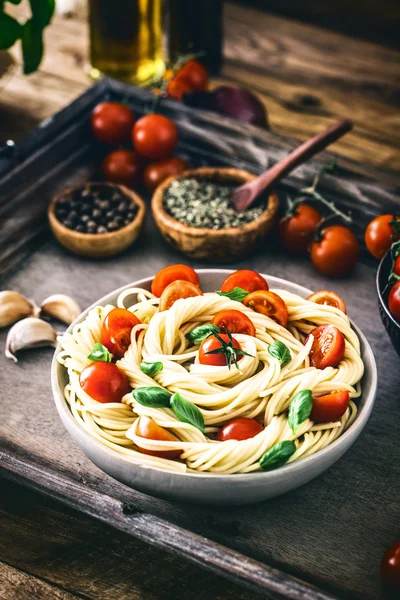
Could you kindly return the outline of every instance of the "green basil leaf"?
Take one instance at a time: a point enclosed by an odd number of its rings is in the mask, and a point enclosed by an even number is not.
[[[29,74],[37,70],[41,62],[43,55],[43,45],[42,30],[40,27],[33,25],[33,19],[29,19],[22,27],[22,51],[24,67],[24,74]]]
[[[201,412],[197,406],[189,402],[181,396],[175,392],[171,399],[171,406],[179,420],[190,424],[196,427],[204,433],[204,418]]]
[[[261,468],[268,471],[275,469],[284,465],[294,453],[296,450],[296,446],[294,442],[290,440],[286,440],[279,442],[266,451],[259,461],[259,464]]]
[[[217,291],[216,293],[221,296],[227,297],[232,300],[239,302],[242,302],[244,299],[249,293],[249,292],[239,287],[234,287],[231,291],[227,292]]]
[[[32,19],[35,29],[42,30],[49,24],[54,13],[55,7],[55,0],[29,0],[31,7]]]
[[[100,343],[96,343],[87,358],[93,361],[100,361],[111,362],[111,355],[107,348],[103,345]]]
[[[12,4],[17,5],[21,3],[23,1],[21,0],[8,0],[6,1]],[[1,1],[0,4],[1,6]]]
[[[295,394],[291,401],[289,406],[288,417],[288,423],[294,435],[296,428],[308,418],[312,410],[313,403],[312,402],[312,395],[311,390],[301,390]]]
[[[279,341],[275,341],[273,344],[269,345],[268,350],[269,354],[275,358],[278,359],[282,367],[291,361],[291,355],[289,349],[283,342]]]
[[[206,325],[201,325],[197,327],[188,333],[184,336],[191,342],[196,344],[201,342],[208,337],[213,334],[220,332],[220,328],[216,325],[212,324],[204,324]]]
[[[152,376],[153,376],[157,373],[163,370],[163,363],[158,361],[154,362],[142,361],[140,365],[140,367],[141,371],[147,375]]]
[[[21,37],[22,33],[22,28],[18,21],[13,18],[4,12],[3,14],[0,14],[0,50],[5,50],[11,48],[17,40]]]
[[[152,408],[170,408],[171,393],[164,389],[160,387],[156,386],[149,386],[147,387],[141,387],[133,390],[132,394],[135,400],[140,404],[147,407]]]

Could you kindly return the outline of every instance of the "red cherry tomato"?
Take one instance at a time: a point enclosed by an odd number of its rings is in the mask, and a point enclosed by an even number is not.
[[[318,423],[322,423],[338,421],[343,416],[347,409],[349,404],[349,393],[346,389],[345,391],[338,391],[319,397],[313,398],[313,406],[310,419]]]
[[[132,133],[132,139],[135,149],[143,156],[155,160],[167,158],[174,150],[178,140],[178,131],[176,125],[168,118],[164,116],[156,114],[151,114],[140,118],[135,124]]]
[[[311,365],[319,369],[323,369],[329,366],[336,367],[343,358],[345,350],[345,341],[343,335],[335,326],[328,324],[324,324],[312,330],[310,334],[314,338],[310,353]],[[306,344],[310,336],[307,336],[304,343]]]
[[[90,364],[84,368],[80,374],[79,380],[82,388],[90,397],[99,402],[103,403],[116,402],[120,402],[122,397],[131,391],[128,380],[125,374],[119,370],[115,363],[109,362],[98,361]]]
[[[123,143],[130,139],[131,133],[135,120],[133,113],[130,108],[122,104],[114,102],[104,102],[97,105],[94,109],[91,116],[91,125],[92,131],[97,140],[108,145],[115,145]]]
[[[257,421],[250,418],[235,418],[224,425],[219,431],[216,439],[219,441],[236,440],[243,440],[251,438],[255,436],[265,428]]]
[[[113,308],[105,318],[102,326],[101,335],[101,342],[115,357],[120,358],[124,355],[131,342],[131,332],[134,327],[142,322],[130,311],[122,308]]]
[[[348,228],[343,226],[334,225],[322,229],[322,240],[313,242],[311,246],[311,261],[316,268],[323,273],[331,277],[339,277],[347,274],[353,270],[358,260],[360,248],[358,240],[354,233]]]
[[[160,299],[159,308],[160,311],[164,311],[169,309],[177,300],[192,297],[203,295],[202,291],[196,286],[192,283],[184,280],[176,280],[169,284],[165,289],[161,295]]]
[[[116,150],[107,155],[103,161],[102,166],[102,170],[105,181],[128,186],[132,186],[139,178],[142,170],[142,159],[136,152],[128,150],[122,149],[120,150]]]
[[[208,73],[204,66],[198,61],[194,59],[191,59],[179,70],[174,79],[180,82],[184,82],[189,87],[190,91],[203,91],[207,89],[209,84],[209,78]]]
[[[172,434],[164,428],[160,426],[151,418],[142,415],[139,419],[138,425],[136,431],[137,435],[146,439],[164,441],[176,441]],[[182,450],[156,451],[149,450],[138,446],[141,453],[168,459],[175,459],[181,454]]]
[[[320,290],[310,295],[307,299],[308,300],[321,305],[325,305],[332,306],[340,310],[346,314],[346,306],[343,300],[339,295],[332,291],[328,290]]]
[[[395,260],[394,264],[393,271],[396,275],[400,276],[400,256],[398,256]]]
[[[365,243],[367,248],[371,255],[378,259],[381,259],[390,247],[393,239],[398,239],[398,235],[395,235],[392,227],[389,222],[394,220],[394,216],[391,214],[384,214],[373,219],[368,225],[365,232]]]
[[[396,320],[400,321],[400,280],[395,283],[391,289],[389,294],[388,303],[389,309],[392,315]]]
[[[186,160],[178,157],[174,157],[149,164],[144,171],[144,186],[151,192],[166,179],[171,176],[180,174],[188,168],[188,164]]]
[[[193,90],[189,82],[186,81],[175,76],[168,84],[167,89],[167,95],[179,101],[183,100],[182,99],[184,94],[191,93]]]
[[[254,336],[256,332],[253,324],[249,317],[240,311],[234,310],[224,310],[217,313],[212,319],[211,323],[218,326],[222,330],[228,330],[231,334],[238,333]]]
[[[188,266],[183,264],[174,264],[176,265],[171,265],[164,268],[159,271],[154,278],[151,285],[151,291],[155,296],[160,297],[165,288],[174,281],[179,280],[183,280],[188,281],[199,287],[199,279],[195,270]]]
[[[260,290],[268,290],[269,288],[265,279],[258,273],[252,270],[242,269],[244,270],[239,270],[231,274],[226,278],[221,287],[221,291],[226,292],[232,291],[235,287],[239,287],[249,292]]]
[[[321,214],[314,208],[305,204],[300,204],[293,215],[283,217],[280,222],[279,227],[279,236],[283,246],[290,252],[297,253],[306,254],[318,225],[322,218]]]
[[[400,592],[400,540],[387,548],[382,557],[381,562],[381,573],[382,581],[389,590],[393,592]]]
[[[288,309],[281,297],[273,292],[264,290],[255,291],[247,295],[243,300],[243,304],[251,308],[256,312],[260,313],[269,317],[275,321],[281,326],[286,327],[288,322]]]
[[[222,347],[221,342],[213,335],[211,335],[202,342],[199,349],[199,362],[202,364],[216,366],[227,366],[226,356],[223,354],[207,354],[211,351]],[[241,350],[241,345],[233,336],[232,343],[234,349]],[[227,334],[218,334],[221,339],[228,343],[231,340]],[[238,361],[244,356],[239,353],[235,353],[236,359]]]

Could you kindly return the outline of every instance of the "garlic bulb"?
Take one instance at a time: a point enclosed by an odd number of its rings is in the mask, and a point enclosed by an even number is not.
[[[24,297],[24,296],[17,292],[9,290],[0,292],[0,327],[5,327],[23,318],[31,316],[38,316],[39,310],[35,304]]]
[[[48,346],[56,347],[56,342],[57,334],[51,325],[44,321],[34,317],[28,317],[14,324],[9,331],[7,336],[5,353],[6,357],[18,362],[15,354],[20,350]]]
[[[54,294],[44,300],[41,305],[41,315],[49,316],[69,325],[78,317],[82,310],[75,300],[68,296],[63,294]]]

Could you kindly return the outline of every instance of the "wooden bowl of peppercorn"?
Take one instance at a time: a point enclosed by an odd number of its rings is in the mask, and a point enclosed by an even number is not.
[[[269,234],[275,222],[279,204],[277,195],[273,193],[259,199],[256,205],[240,213],[235,213],[229,202],[229,194],[236,187],[257,177],[244,170],[233,168],[210,168],[206,167],[186,171],[176,176],[172,176],[160,184],[155,191],[152,198],[152,214],[159,230],[170,245],[192,258],[206,260],[213,262],[230,262],[252,252]]]
[[[52,199],[48,209],[48,217],[51,228],[57,240],[66,248],[76,254],[92,258],[104,258],[120,253],[132,244],[138,236],[142,227],[146,210],[144,202],[140,196],[125,186],[107,183],[87,183],[82,187],[71,189],[66,189]]]

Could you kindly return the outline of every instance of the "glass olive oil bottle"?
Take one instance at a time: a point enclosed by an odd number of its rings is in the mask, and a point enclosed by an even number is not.
[[[164,71],[164,64],[162,52],[162,0],[89,0],[90,48],[91,75],[95,80],[104,75],[110,76],[139,86],[148,84],[160,78]]]

